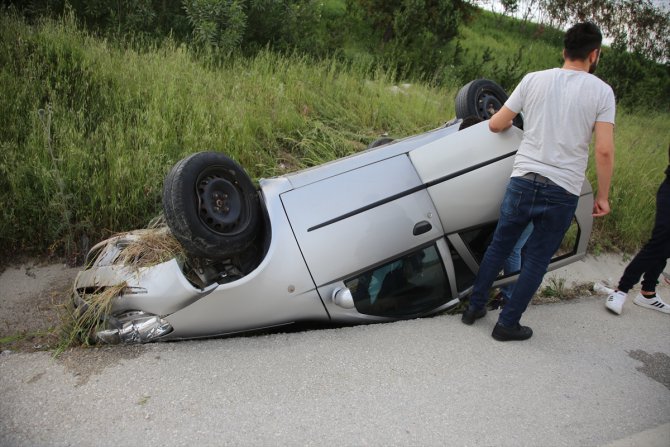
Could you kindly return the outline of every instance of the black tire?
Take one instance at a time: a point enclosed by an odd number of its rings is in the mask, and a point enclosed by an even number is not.
[[[261,214],[258,195],[252,181],[243,169],[233,160],[221,153],[215,152],[199,152],[191,155],[176,163],[166,177],[164,182],[162,199],[165,218],[168,226],[175,237],[190,255],[216,260],[226,259],[246,249],[254,241],[260,228]]]
[[[377,139],[372,142],[368,145],[368,149],[369,149],[385,145],[390,143],[394,141],[394,139],[392,138],[387,137],[384,137]]]
[[[457,118],[464,119],[468,117],[475,116],[483,120],[487,120],[503,106],[508,97],[503,88],[493,81],[486,79],[478,79],[470,82],[461,88],[457,94],[455,102],[455,109]],[[523,122],[521,116],[518,114],[514,121],[514,125],[523,130]]]

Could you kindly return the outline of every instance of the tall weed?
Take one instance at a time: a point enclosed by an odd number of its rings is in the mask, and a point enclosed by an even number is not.
[[[175,161],[195,151],[214,150],[223,151],[246,167],[253,178],[274,176],[295,168],[309,166],[358,151],[383,132],[404,136],[432,128],[453,117],[453,90],[416,84],[407,89],[392,89],[393,74],[369,65],[339,62],[335,59],[316,60],[297,54],[281,56],[265,49],[252,58],[235,57],[221,66],[201,62],[185,46],[168,41],[141,51],[115,47],[80,30],[72,19],[44,22],[31,27],[12,15],[1,15],[0,24],[0,90],[0,114],[7,125],[0,128],[0,246],[4,252],[23,250],[64,252],[74,259],[81,259],[87,240],[95,240],[116,232],[144,226],[159,212],[163,177]],[[47,135],[39,110],[50,110],[51,119]]]
[[[162,179],[174,162],[195,151],[222,150],[243,165],[255,180],[318,164],[362,149],[383,133],[397,138],[429,130],[452,118],[457,83],[448,88],[425,84],[395,85],[397,74],[362,57],[346,63],[336,58],[316,60],[296,53],[281,55],[265,49],[252,57],[234,57],[220,65],[202,60],[185,46],[169,40],[138,50],[113,46],[82,31],[71,18],[28,25],[12,14],[0,14],[0,173],[0,248],[4,254],[24,250],[66,254],[73,260],[82,258],[88,241],[143,226],[161,210]],[[648,237],[654,214],[654,193],[662,178],[670,135],[668,113],[641,114],[620,109],[616,130],[617,158],[612,190],[612,215],[596,221],[594,239],[601,247],[633,251]],[[525,52],[539,52],[552,59],[559,58],[543,39],[529,44]],[[486,40],[495,55],[512,54],[495,45],[514,46],[500,33],[498,45]],[[592,165],[587,174],[595,185],[595,173]],[[469,37],[484,39],[484,32]]]

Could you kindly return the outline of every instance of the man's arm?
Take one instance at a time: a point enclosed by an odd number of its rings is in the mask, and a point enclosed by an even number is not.
[[[596,122],[594,131],[595,135],[595,158],[598,187],[593,208],[593,217],[599,217],[604,216],[610,212],[610,208],[608,199],[610,186],[614,163],[614,124],[605,122]]]
[[[517,113],[513,111],[507,107],[503,105],[501,109],[492,116],[489,121],[489,129],[493,132],[497,133],[505,130],[511,127],[513,119],[516,117]]]

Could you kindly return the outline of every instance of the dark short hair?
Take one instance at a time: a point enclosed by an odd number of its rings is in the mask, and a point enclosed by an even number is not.
[[[593,22],[584,22],[573,25],[566,33],[564,39],[564,47],[567,58],[571,60],[585,60],[592,51],[601,47],[602,41],[602,34],[599,28]]]

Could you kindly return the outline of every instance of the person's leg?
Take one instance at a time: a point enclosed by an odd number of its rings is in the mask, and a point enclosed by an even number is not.
[[[658,279],[665,268],[667,264],[667,259],[669,255],[666,255],[664,259],[656,263],[651,265],[644,273],[642,282],[641,293],[645,296],[653,297],[656,293],[656,287],[659,282]]]
[[[670,304],[664,302],[662,298],[657,296],[656,291],[656,286],[658,283],[658,279],[667,264],[667,260],[670,256],[670,211],[670,182],[666,177],[666,180],[660,187],[657,194],[655,223],[650,240],[647,245],[652,245],[651,249],[656,255],[656,262],[650,262],[649,266],[644,273],[642,283],[641,293],[634,299],[634,303],[640,306],[666,313],[670,313]]]
[[[510,255],[506,260],[503,266],[503,272],[506,276],[520,271],[522,262],[521,252],[529,237],[533,230],[533,225],[531,221],[521,234]],[[506,301],[512,295],[515,285],[515,281],[504,286],[500,287],[501,298]]]
[[[501,207],[500,217],[491,243],[487,249],[476,276],[468,310],[464,315],[463,321],[470,325],[474,320],[467,317],[468,313],[475,315],[479,318],[483,313],[488,297],[488,292],[493,282],[497,277],[504,263],[520,235],[529,222],[530,216],[529,212],[534,194],[533,188],[529,186],[529,182],[513,178],[509,182]]]
[[[605,304],[608,309],[617,314],[621,314],[628,292],[640,279],[644,275],[642,283],[642,291],[639,296],[635,298],[634,303],[646,307],[665,312],[670,313],[670,306],[659,298],[656,300],[656,285],[670,255],[670,213],[666,210],[670,209],[670,183],[667,178],[658,189],[656,200],[656,210],[655,223],[650,239],[636,255],[625,269],[616,289],[608,295]]]
[[[666,266],[668,257],[670,257],[670,182],[666,180],[659,188],[656,199],[656,209],[655,222],[650,240],[647,245],[651,245],[657,261],[653,263],[645,272],[642,282],[642,291],[652,295],[658,282],[658,279]]]
[[[567,230],[573,219],[579,197],[571,194],[556,186],[547,186],[538,190],[537,197],[531,213],[533,218],[534,228],[525,246],[525,255],[520,275],[512,295],[499,316],[498,323],[506,328],[515,328],[519,326],[520,318],[540,285],[552,257],[559,247]]]
[[[666,181],[661,184],[657,194],[655,223],[650,239],[627,266],[618,284],[617,290],[627,293],[640,279],[644,273],[645,277],[642,286],[643,290],[650,292],[655,291],[657,280],[664,268],[668,253],[670,241],[670,200],[670,184]]]

